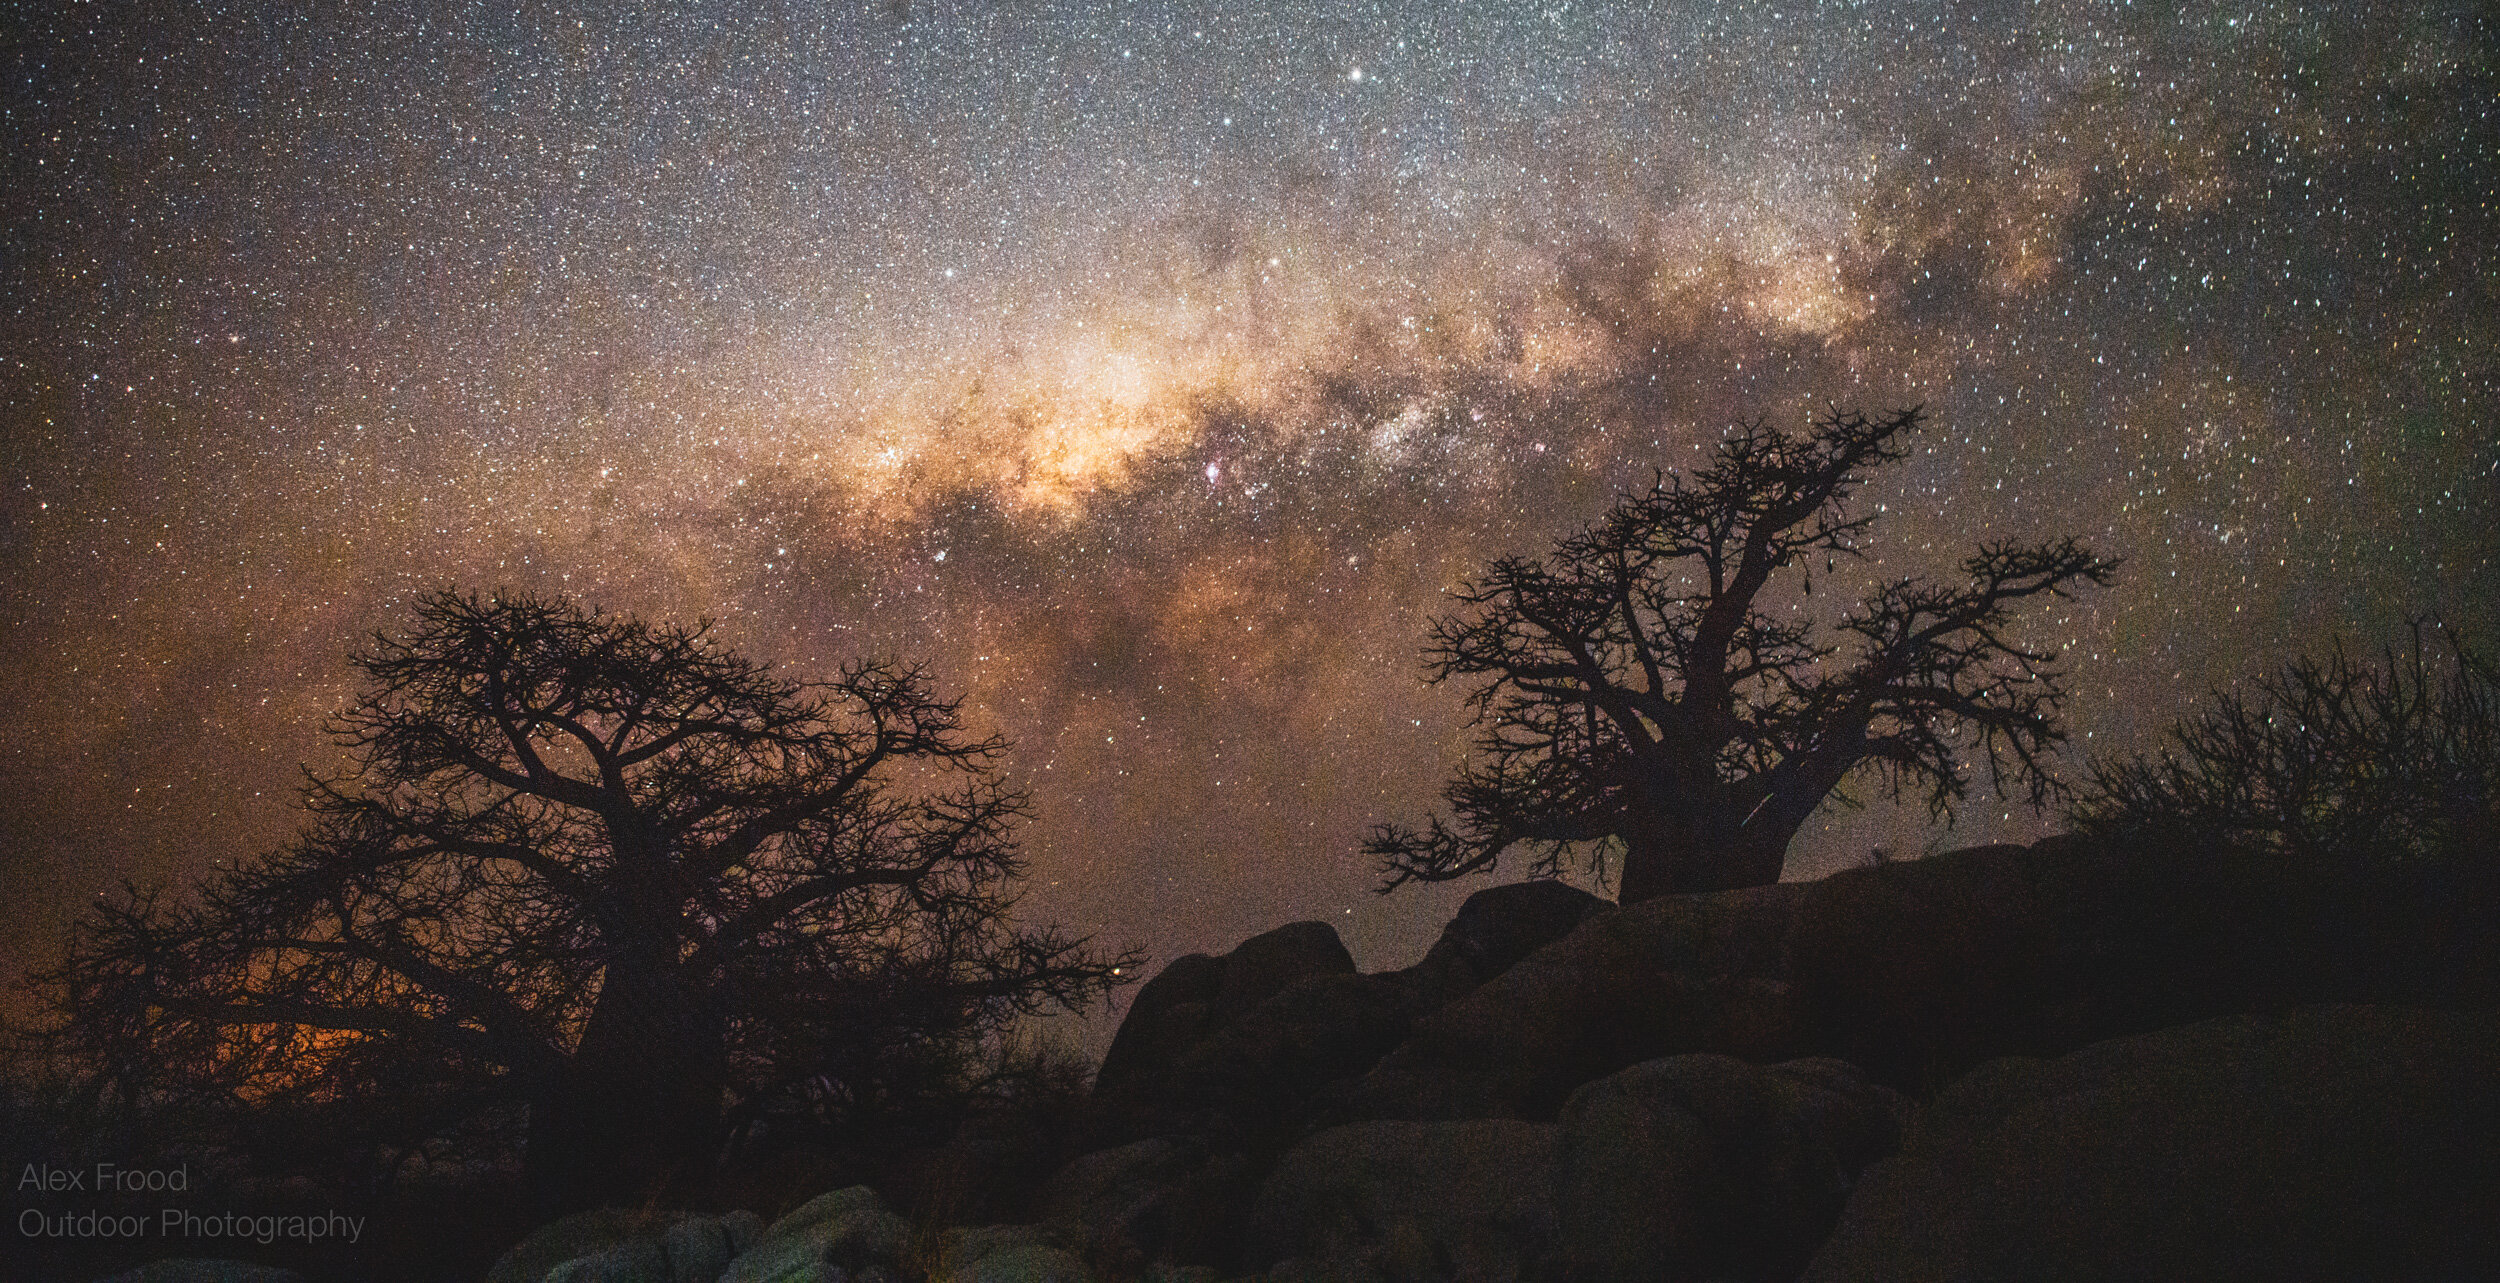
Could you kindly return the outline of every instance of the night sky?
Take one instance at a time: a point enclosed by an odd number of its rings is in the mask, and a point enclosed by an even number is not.
[[[652,618],[716,617],[722,639],[806,677],[866,651],[920,658],[1017,748],[1011,772],[1033,795],[1029,913],[1172,957],[1304,916],[1334,921],[1367,968],[1411,963],[1473,882],[1379,898],[1357,842],[1373,821],[1422,818],[1468,740],[1457,691],[1424,686],[1417,651],[1445,590],[1498,554],[1539,550],[1660,469],[1696,464],[1732,419],[1926,405],[1933,423],[1859,501],[1882,516],[1861,575],[1947,572],[1978,539],[2077,536],[2127,562],[2118,585],[2025,617],[2023,637],[2068,646],[2075,755],[2140,747],[2200,695],[2342,636],[2371,645],[2428,611],[2500,643],[2500,25],[2485,4],[1823,3],[931,4],[336,4],[52,4],[8,16],[0,317],[0,961],[40,959],[82,904],[123,878],[182,879],[291,834],[300,766],[337,766],[320,725],[357,690],[345,652],[435,586],[553,590]],[[2039,835],[2054,821],[1983,801],[1942,834],[1916,813],[1827,811],[1791,850],[1791,878],[1899,849]]]

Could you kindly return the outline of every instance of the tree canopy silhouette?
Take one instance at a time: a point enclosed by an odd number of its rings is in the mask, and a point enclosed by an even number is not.
[[[2457,855],[2488,859],[2500,848],[2500,668],[2445,629],[2417,620],[2406,646],[2385,646],[2374,661],[2354,658],[2339,645],[2325,659],[2301,658],[2256,681],[2254,696],[2221,692],[2208,710],[2178,724],[2154,754],[2097,761],[2068,818],[2080,832],[2122,839],[2161,838],[2191,848],[2221,842],[2301,860],[2408,859]]]
[[[1977,745],[1998,791],[2020,786],[2036,805],[2054,788],[2042,754],[2063,737],[2056,716],[2064,699],[2054,653],[2008,640],[2009,609],[2022,600],[2109,581],[2117,565],[2068,539],[2031,546],[1989,542],[1964,561],[1958,586],[1904,578],[1886,582],[1824,632],[1766,591],[1791,576],[1810,595],[1814,563],[1853,554],[1872,517],[1848,515],[1847,501],[1871,470],[1906,457],[1901,439],[1922,421],[1917,408],[1876,417],[1834,411],[1800,435],[1744,424],[1719,443],[1707,468],[1620,498],[1606,516],[1541,559],[1504,558],[1454,594],[1466,609],[1435,621],[1427,651],[1429,680],[1475,679],[1476,757],[1444,791],[1453,819],[1374,828],[1365,849],[1383,862],[1386,890],[1412,879],[1443,880],[1490,869],[1513,844],[1529,844],[1547,874],[1576,846],[1600,864],[1619,855],[1622,901],[1775,882],[1793,833],[1854,772],[1874,770],[1893,797],[1915,788],[1940,815],[1967,794],[1961,749]]]
[[[552,1204],[629,1194],[707,1163],[733,1120],[797,1095],[867,1097],[884,1075],[994,1030],[1014,1014],[1098,996],[1121,965],[1060,934],[1009,925],[1020,858],[1010,830],[1026,803],[995,774],[1002,740],[974,735],[916,666],[850,661],[828,682],[791,682],[716,645],[703,627],[656,626],[549,598],[441,593],[418,602],[414,630],[354,657],[372,685],[332,727],[354,765],[307,785],[308,828],[284,850],[210,880],[193,903],[131,891],[85,921],[60,972],[67,1038],[124,1091],[259,1101],[369,1101],[438,1131],[503,1102],[529,1105],[525,1170]]]

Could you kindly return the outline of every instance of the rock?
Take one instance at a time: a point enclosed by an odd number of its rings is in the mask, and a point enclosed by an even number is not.
[[[1022,1248],[1040,1246],[1066,1249],[1076,1245],[1071,1228],[1042,1223],[1019,1225],[997,1224],[983,1226],[950,1228],[942,1235],[944,1263],[949,1270],[959,1270],[994,1254]]]
[[[2485,1005],[2500,1001],[2500,919],[2476,919],[2469,906],[2489,902],[2500,865],[2349,860],[2319,865],[2225,849],[2122,847],[2059,836],[2025,847],[1984,847],[1881,868],[1844,871],[1811,886],[1790,941],[1791,983],[1814,1050],[1858,1064],[1872,1076],[1923,1096],[1995,1056],[2061,1056],[2091,1043],[2241,1012],[2352,1001],[2405,1005]]]
[[[171,1258],[152,1262],[138,1268],[102,1279],[97,1283],[304,1283],[303,1276],[292,1270],[227,1259],[201,1258]]]
[[[1048,1182],[1037,1205],[1045,1219],[1111,1230],[1134,1220],[1169,1187],[1205,1161],[1206,1146],[1192,1139],[1158,1137],[1080,1156],[1062,1167]]]
[[[1811,1282],[2020,1278],[2025,1280],[2500,1278],[2500,1066],[2500,1013],[2329,1005],[2225,1018],[2097,1044],[2056,1060],[2006,1059],[1990,1062],[1944,1090],[1921,1116],[1898,1156],[1871,1166],[1804,1277]]]
[[[691,1217],[669,1226],[662,1239],[672,1283],[713,1283],[724,1273],[731,1262],[763,1237],[762,1219],[753,1212],[741,1209],[719,1217]]]
[[[783,1237],[802,1232],[817,1223],[840,1220],[862,1215],[890,1212],[878,1194],[867,1185],[855,1185],[830,1191],[815,1198],[775,1220],[763,1231],[766,1238]]]
[[[873,1274],[897,1278],[910,1238],[910,1226],[888,1209],[874,1191],[865,1186],[854,1186],[824,1194],[775,1221],[752,1246],[740,1253],[720,1276],[719,1283],[834,1283],[838,1271],[839,1277],[860,1282]]]
[[[1930,1090],[1980,1060],[2037,1045],[2008,1045],[2016,1015],[2041,988],[2056,940],[2043,867],[2021,847],[1993,846],[1928,859],[1848,870],[1816,883],[1801,897],[1790,952],[1790,975],[1800,1006],[1816,1029],[1814,1049],[1860,1064],[1889,1081]]]
[[[1333,926],[1322,921],[1307,921],[1288,924],[1245,941],[1223,959],[1222,979],[1210,1013],[1219,1025],[1237,1018],[1297,981],[1311,976],[1355,973],[1355,965]]]
[[[1550,1117],[1573,1088],[1632,1064],[1665,1056],[1709,1051],[1763,1064],[1812,1054],[1839,1057],[1882,1083],[1924,1097],[1987,1058],[2063,1054],[2095,1041],[2238,1012],[2337,1001],[2456,1006],[2500,1003],[2500,917],[2476,917],[2474,906],[2500,903],[2500,862],[2307,866],[2227,851],[2120,849],[2065,836],[2025,847],[1985,847],[1840,873],[1818,882],[1657,899],[1597,913],[1477,989],[1418,1019],[1407,1041],[1384,1057],[1338,1106],[1338,1117]]]
[[[1177,958],[1139,988],[1096,1074],[1095,1089],[1097,1097],[1131,1094],[1139,1084],[1176,1060],[1201,1036],[1207,1026],[1213,1002],[1222,985],[1223,962],[1201,953]]]
[[[1561,1109],[1556,1194],[1558,1233],[1550,1274],[1561,1280],[1793,1279],[1830,1229],[1859,1170],[1896,1149],[1909,1105],[1896,1092],[1864,1082],[1850,1065],[1833,1060],[1802,1060],[1763,1069],[1722,1055],[1686,1055],[1646,1062],[1589,1084],[1575,1092]]]
[[[1781,884],[1705,895],[1664,897],[1591,914],[1562,939],[1535,951],[1477,989],[1417,1021],[1408,1040],[1382,1060],[1355,1089],[1346,1107],[1358,1116],[1423,1119],[1480,1117],[1551,1118],[1573,1089],[1618,1069],[1661,1056],[1710,1050],[1760,1062],[1788,1059],[1806,1051],[1784,977],[1787,936],[1806,886]]]
[[[1044,1219],[1082,1228],[1090,1242],[1121,1256],[1115,1245],[1124,1244],[1141,1256],[1151,1255],[1170,1234],[1179,1202],[1176,1194],[1207,1159],[1207,1146],[1195,1140],[1157,1137],[1077,1157],[1050,1178],[1037,1204]]]
[[[1248,1158],[1237,1152],[1215,1150],[1201,1139],[1160,1137],[1078,1157],[1051,1178],[1038,1201],[1040,1214],[1049,1221],[1077,1228],[1089,1259],[1120,1272],[1152,1262],[1210,1262],[1227,1254],[1250,1191]]]
[[[579,1239],[621,1229],[621,1235],[603,1247],[565,1260],[535,1275],[546,1283],[714,1283],[737,1254],[761,1237],[761,1221],[753,1212],[741,1210],[717,1218],[679,1213],[658,1226],[610,1209],[545,1240],[551,1251],[569,1238]],[[516,1260],[511,1276],[523,1278],[532,1265],[508,1253],[506,1260]]]
[[[569,1215],[538,1228],[506,1252],[491,1267],[485,1283],[542,1283],[549,1271],[563,1263],[603,1251],[651,1228],[649,1219],[618,1208],[600,1208]]]
[[[543,1275],[544,1283],[676,1283],[668,1256],[662,1241],[646,1237],[637,1237],[559,1264]]]
[[[1325,922],[1305,921],[1285,925],[1245,941],[1220,960],[1192,954],[1175,960],[1139,990],[1096,1076],[1096,1096],[1160,1096],[1171,1066],[1197,1042],[1298,981],[1312,976],[1354,973],[1355,967],[1334,928]]]
[[[1559,881],[1543,879],[1490,888],[1471,894],[1420,963],[1411,970],[1428,1010],[1465,993],[1498,976],[1537,949],[1563,937],[1590,914],[1611,906],[1608,901]]]
[[[1394,1281],[1430,1279],[1515,1280],[1548,1249],[1553,1237],[1556,1130],[1552,1125],[1491,1119],[1431,1123],[1374,1120],[1317,1132],[1284,1155],[1259,1188],[1244,1256],[1253,1265],[1301,1258],[1297,1271],[1352,1278],[1368,1274]]]
[[[1329,1084],[1362,1075],[1405,1038],[1419,1010],[1416,990],[1394,975],[1344,974],[1306,977],[1202,1039],[1176,1061],[1169,1071],[1168,1099],[1190,1111],[1207,1111],[1267,1131],[1302,1118]]]
[[[1024,1244],[985,1254],[968,1267],[949,1276],[948,1283],[1091,1283],[1091,1276],[1076,1255],[1062,1249],[1042,1244]]]
[[[1096,1079],[1096,1099],[1105,1106],[1093,1136],[1098,1143],[1193,1131],[1289,1137],[1310,1119],[1337,1116],[1348,1086],[1407,1038],[1415,1019],[1500,974],[1537,947],[1566,933],[1604,901],[1560,882],[1541,881],[1491,888],[1471,896],[1421,963],[1404,971],[1358,975],[1330,925],[1300,922],[1253,938],[1220,960],[1193,954],[1172,963],[1140,992]]]

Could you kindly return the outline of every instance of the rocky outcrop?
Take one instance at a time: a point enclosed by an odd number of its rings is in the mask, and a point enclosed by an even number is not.
[[[2320,865],[2227,850],[2117,847],[2061,836],[2026,847],[1987,847],[1888,867],[1851,871],[1810,885],[1789,943],[1790,975],[1811,1046],[1923,1096],[1986,1060],[2007,1055],[2057,1056],[2096,1042],[2236,1013],[2335,1002],[2411,1005],[2500,1005],[2500,917],[2477,911],[2500,885],[2500,861],[2341,861]]]
[[[596,1253],[653,1228],[642,1218],[621,1208],[599,1208],[571,1214],[542,1226],[502,1254],[488,1272],[485,1283],[540,1283],[550,1269],[564,1262]]]
[[[1421,1008],[1415,990],[1393,975],[1342,974],[1303,979],[1199,1041],[1176,1060],[1167,1076],[1165,1102],[1197,1118],[1211,1117],[1256,1128],[1306,1117],[1331,1083],[1357,1078],[1402,1041]]]
[[[1681,1056],[1635,1066],[1575,1091],[1555,1125],[1504,1119],[1422,1122],[1386,1120],[1344,1125],[1311,1135],[1283,1156],[1260,1186],[1240,1261],[1277,1279],[1655,1281],[1792,1279],[1827,1233],[1860,1169],[1895,1148],[1908,1104],[1840,1062],[1814,1059],[1761,1068],[1722,1056]]]
[[[866,1186],[854,1186],[826,1193],[777,1220],[731,1262],[702,1282],[735,1283],[1087,1283],[1091,1276],[1078,1251],[1077,1235],[1066,1227],[1046,1224],[957,1227],[918,1233]]]
[[[1662,1056],[1710,1051],[1760,1063],[1816,1054],[1843,1058],[1897,1089],[1924,1095],[1992,1056],[2061,1054],[2094,1041],[2244,1010],[2326,1001],[2500,1003],[2500,920],[2470,907],[2494,902],[2495,869],[2423,864],[2304,868],[2224,851],[2125,850],[2059,837],[2028,847],[1987,847],[1838,874],[1819,882],[1658,899],[1599,913],[1487,983],[1416,1021],[1411,1035],[1347,1094],[1346,1117],[1551,1117],[1573,1088],[1628,1065]]]
[[[1557,880],[1537,880],[1489,888],[1470,895],[1418,965],[1393,975],[1404,976],[1425,1010],[1435,1009],[1497,977],[1536,950],[1567,935],[1591,914],[1613,906],[1608,901]]]
[[[981,1255],[964,1267],[934,1277],[933,1283],[1092,1283],[1093,1276],[1078,1257],[1064,1249],[1045,1244],[1029,1243],[1008,1247]]]
[[[1203,1139],[1159,1137],[1079,1157],[1054,1174],[1038,1201],[1038,1211],[1046,1221],[1078,1228],[1089,1258],[1123,1274],[1154,1262],[1207,1263],[1229,1256],[1251,1184],[1249,1157],[1236,1150],[1215,1148]]]
[[[1859,1171],[1895,1150],[1910,1107],[1898,1093],[1866,1082],[1844,1062],[1816,1058],[1760,1068],[1722,1055],[1687,1055],[1647,1062],[1581,1087],[1562,1106],[1554,1201],[1560,1220],[1547,1278],[1570,1281],[1719,1279],[1792,1280],[1829,1231]]]
[[[1273,1277],[1377,1278],[1385,1280],[1464,1279],[1493,1283],[1520,1278],[1551,1244],[1554,1228],[1553,1184],[1556,1128],[1504,1119],[1433,1123],[1375,1121],[1333,1128],[1311,1136],[1285,1154],[1260,1187],[1243,1255],[1248,1264],[1274,1267]]]
[[[898,1266],[910,1241],[910,1225],[890,1210],[870,1187],[854,1186],[826,1193],[779,1218],[766,1230],[760,1241],[733,1261],[718,1283],[836,1283],[840,1280],[899,1280]]]
[[[732,1260],[759,1239],[762,1221],[751,1212],[739,1211],[715,1218],[678,1212],[654,1217],[606,1207],[575,1214],[546,1225],[503,1254],[487,1275],[487,1283],[715,1283]]]
[[[2500,1006],[2500,867],[2422,864],[2303,869],[2229,853],[2119,850],[2064,839],[1972,850],[1792,884],[1610,907],[1553,882],[1494,888],[1473,897],[1421,962],[1403,971],[1361,974],[1327,923],[1293,923],[1218,957],[1179,958],[1139,992],[1088,1102],[996,1142],[958,1145],[967,1172],[1015,1163],[1020,1193],[977,1204],[1005,1226],[940,1229],[973,1202],[913,1200],[915,1230],[863,1187],[829,1194],[763,1231],[721,1274],[726,1283],[1075,1283],[1081,1276],[1200,1283],[1255,1270],[1288,1281],[1793,1279],[1839,1218],[1816,1278],[2302,1276],[2308,1259],[2420,1277],[2468,1277],[2500,1255],[2484,1225],[2500,1224],[2498,1017],[2395,1008]],[[579,1279],[675,1269],[674,1225],[574,1227]],[[1896,1160],[1908,1096],[1931,1098],[1950,1084]],[[2381,1005],[2212,1020],[2359,999]],[[2295,1248],[2230,1247],[2262,1232]]]
[[[1417,1018],[1479,987],[1537,949],[1567,934],[1605,901],[1559,882],[1539,881],[1486,889],[1470,897],[1421,962],[1402,971],[1358,974],[1332,927],[1320,922],[1296,923],[1251,939],[1220,959],[1196,954],[1177,959],[1140,990],[1097,1076],[1095,1094],[1104,1111],[1096,1139],[1102,1143],[1189,1132],[1292,1129],[1404,1040]]]
[[[1536,951],[1484,985],[1418,1021],[1410,1038],[1369,1073],[1347,1107],[1358,1116],[1421,1118],[1504,1117],[1551,1118],[1574,1088],[1639,1061],[1680,1053],[1719,1052],[1758,1062],[1788,1059],[1805,1050],[1785,972],[1785,945],[1804,885],[1784,884],[1712,895],[1663,898],[1591,915],[1561,940]]]
[[[1809,1283],[1975,1279],[2295,1280],[2488,1278],[2500,1267],[2500,1013],[2334,1006],[2267,1015],[2239,1015],[2095,1045],[2057,1060],[2009,1059],[1989,1063],[1943,1091],[1922,1115],[1900,1154],[1869,1169],[1829,1241],[1804,1274]]]
[[[714,1283],[737,1256],[758,1240],[762,1222],[753,1212],[739,1211],[720,1218],[691,1216],[671,1222],[658,1235],[635,1235],[596,1252],[561,1263],[543,1274],[544,1283]]]
[[[1140,989],[1098,1071],[1095,1090],[1101,1095],[1152,1098],[1167,1095],[1170,1068],[1207,1035],[1226,1026],[1298,980],[1318,976],[1355,973],[1355,966],[1333,927],[1322,921],[1292,923],[1249,939],[1219,959],[1193,953],[1173,961]]]
[[[1405,1038],[1416,1017],[1484,982],[1576,925],[1605,902],[1559,882],[1494,887],[1470,897],[1421,962],[1402,971],[1359,974],[1331,925],[1299,922],[1253,938],[1222,957],[1191,955],[1176,960],[1140,989],[1097,1076],[1090,1136],[1097,1150],[1064,1165],[1034,1206],[1039,1215],[1084,1227],[1088,1259],[1124,1270],[1155,1263],[1229,1260],[1259,1172],[1325,1113],[1335,1097]]]

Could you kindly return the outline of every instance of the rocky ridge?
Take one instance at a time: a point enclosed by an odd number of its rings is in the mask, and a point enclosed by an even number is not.
[[[2385,1266],[2413,1278],[2499,1273],[2500,1049],[2500,898],[2485,867],[2300,868],[2221,853],[2116,850],[2064,838],[1845,872],[1823,881],[1613,906],[1554,882],[1495,887],[1472,897],[1422,962],[1400,971],[1362,974],[1326,923],[1289,923],[1221,955],[1177,958],[1139,990],[1096,1079],[1084,1146],[1020,1202],[1023,1222],[965,1227],[905,1216],[866,1186],[830,1191],[777,1218],[589,1215],[548,1226],[508,1254],[488,1283],[982,1283],[1156,1280],[1537,1281],[2044,1278],[2347,1278]]]

